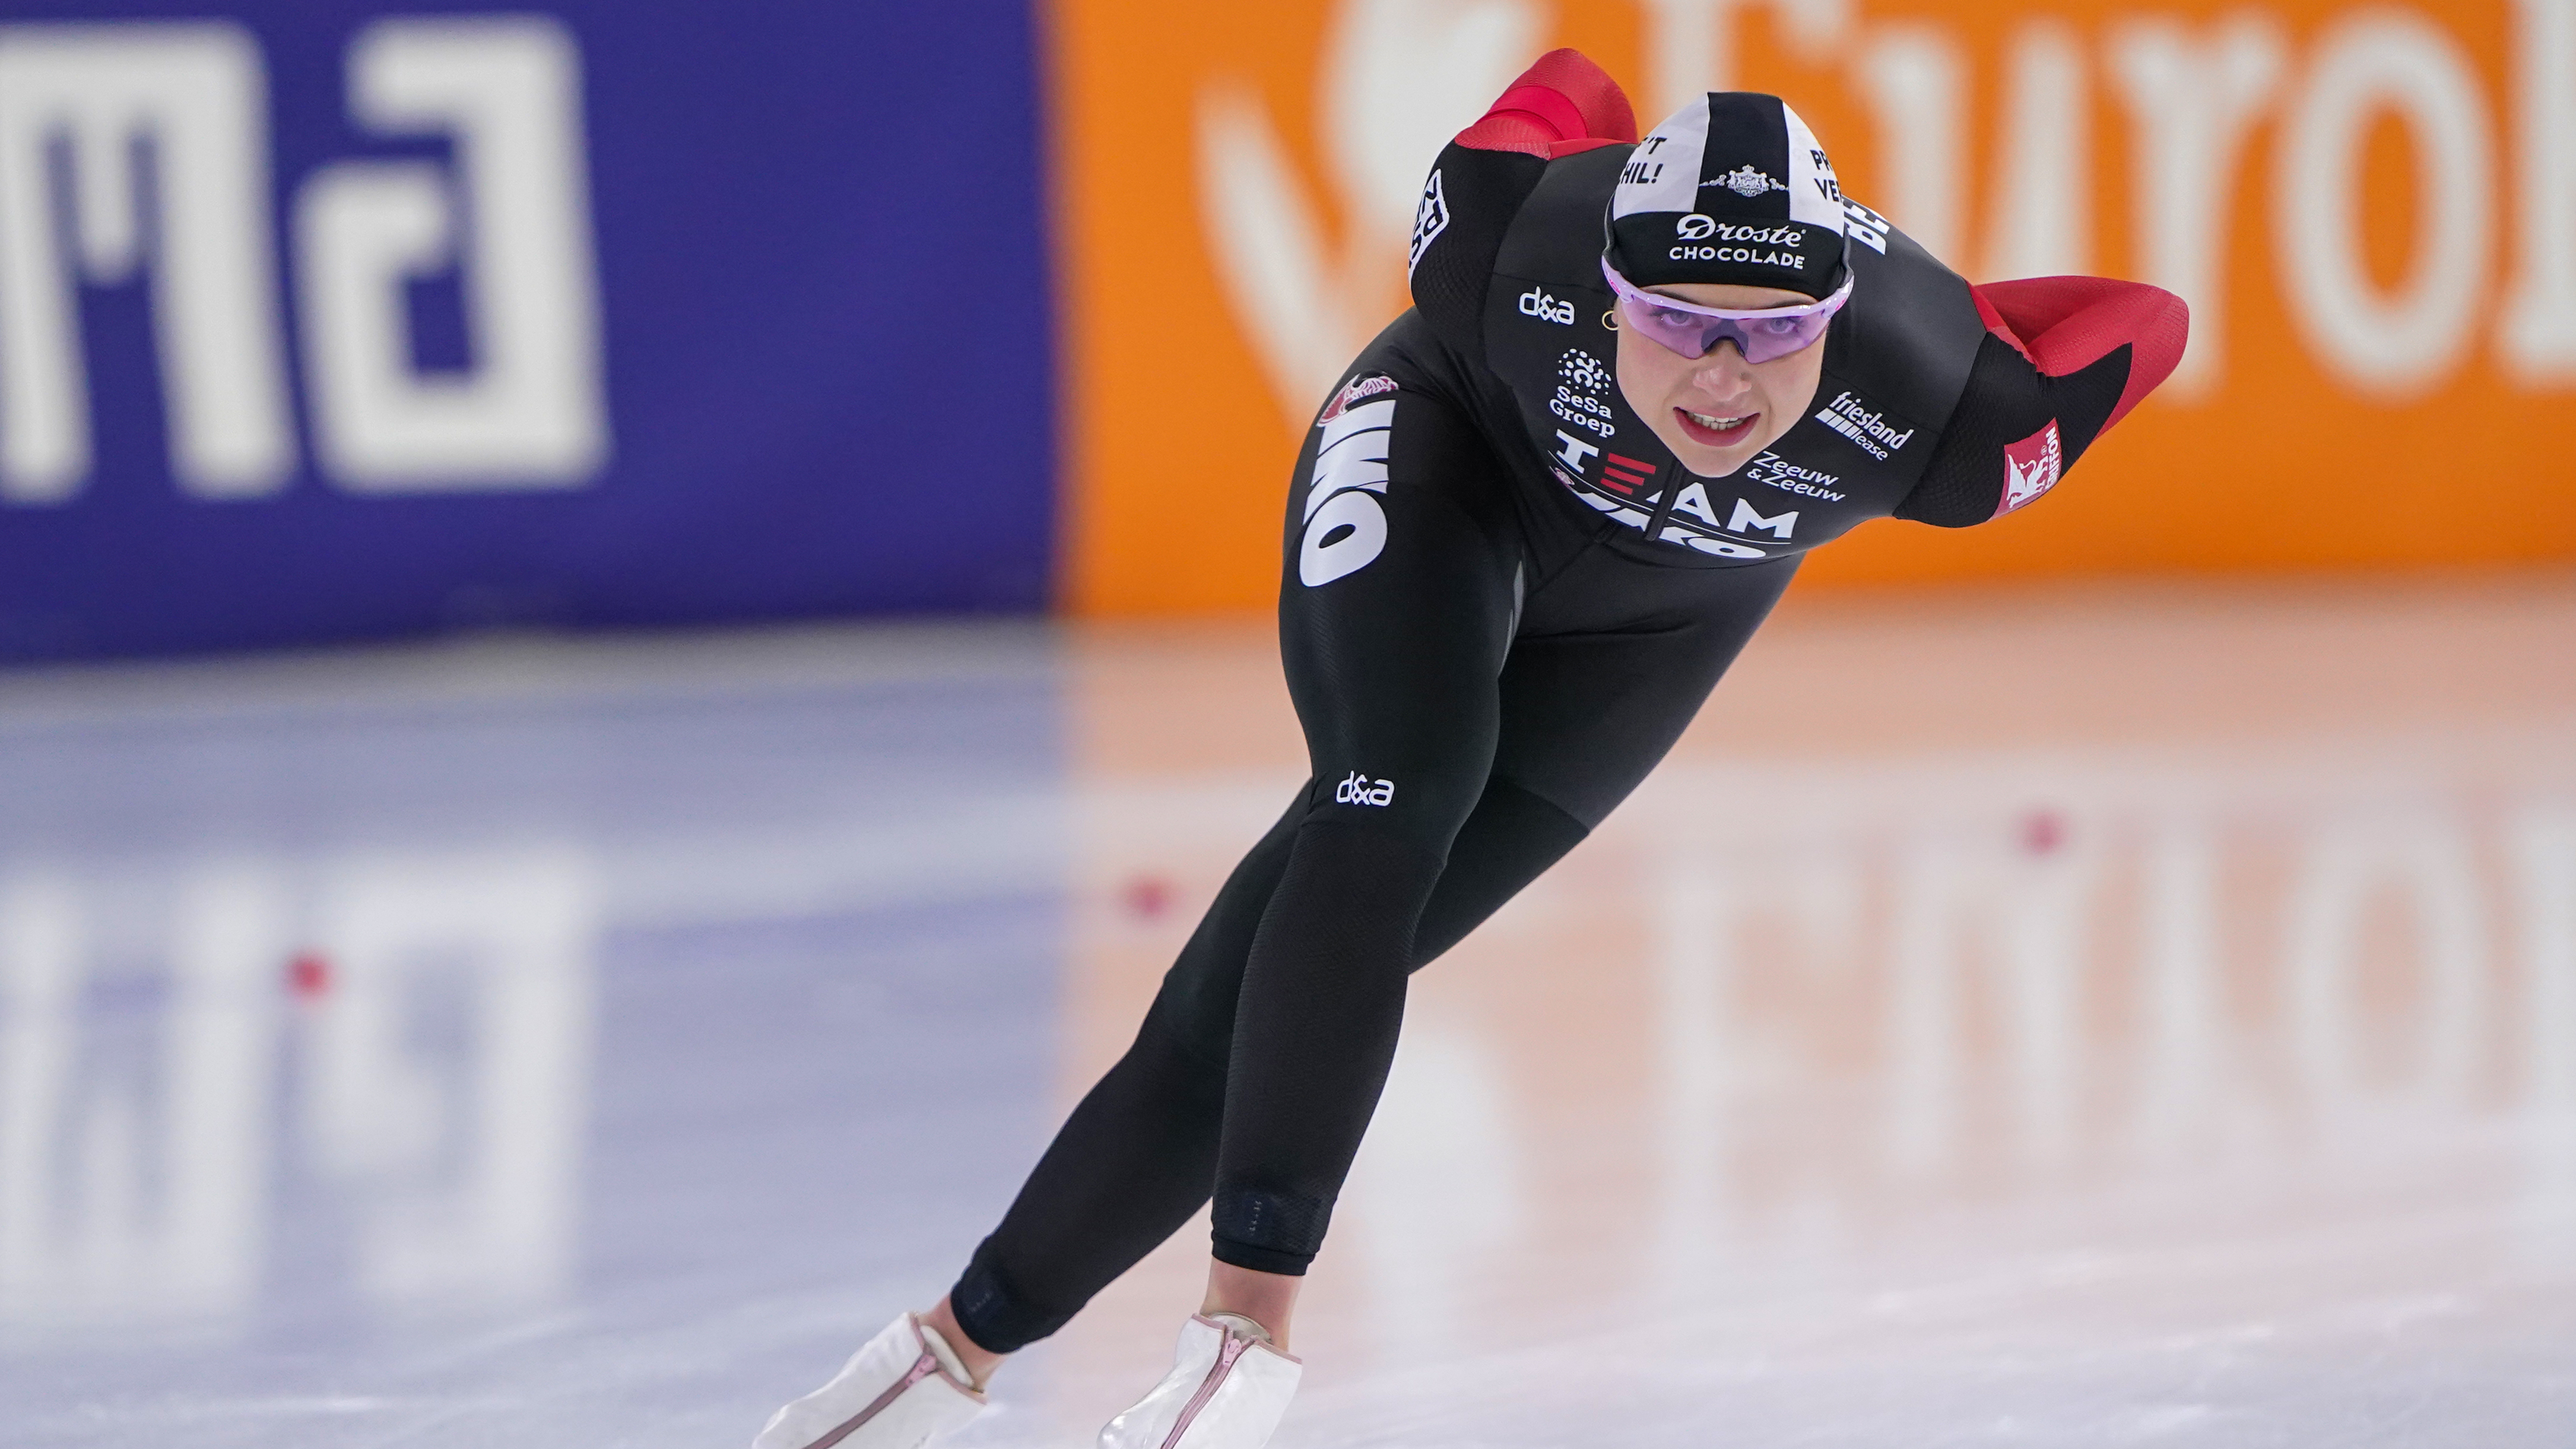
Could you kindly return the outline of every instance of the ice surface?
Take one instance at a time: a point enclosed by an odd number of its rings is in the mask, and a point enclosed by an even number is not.
[[[1585,847],[1418,983],[1395,1077],[1296,1327],[1308,1379],[1281,1445],[2530,1445],[2576,1444],[2576,670],[2576,589],[2533,587],[2056,596],[1787,608],[1667,767]],[[844,629],[605,643],[497,643],[287,660],[49,672],[0,681],[0,1444],[23,1446],[737,1445],[897,1310],[935,1298],[1080,1086],[1115,1054],[1196,913],[1302,772],[1261,627],[1180,630]],[[1190,1229],[1005,1375],[969,1446],[1077,1444],[1159,1373],[1203,1257]]]

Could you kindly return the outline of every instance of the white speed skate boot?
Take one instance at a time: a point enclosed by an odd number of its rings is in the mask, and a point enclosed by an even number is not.
[[[1302,1361],[1271,1346],[1269,1334],[1251,1320],[1233,1313],[1193,1316],[1182,1328],[1174,1368],[1149,1394],[1102,1429],[1098,1449],[1262,1449],[1285,1413],[1302,1373]]]
[[[753,1444],[756,1449],[921,1449],[974,1419],[986,1402],[950,1346],[932,1329],[907,1312],[859,1349],[827,1385],[778,1409]]]

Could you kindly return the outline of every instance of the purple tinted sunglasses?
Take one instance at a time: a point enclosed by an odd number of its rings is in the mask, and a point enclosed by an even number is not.
[[[1759,364],[1802,350],[1819,340],[1851,294],[1854,278],[1850,276],[1831,296],[1803,307],[1753,311],[1730,311],[1709,308],[1638,289],[1603,259],[1602,271],[1618,298],[1622,325],[1634,328],[1662,346],[1686,358],[1702,358],[1721,341],[1732,340],[1747,363]]]

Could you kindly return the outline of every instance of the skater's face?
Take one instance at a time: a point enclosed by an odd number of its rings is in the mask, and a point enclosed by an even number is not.
[[[1816,344],[1761,363],[1748,363],[1733,340],[1721,340],[1701,357],[1687,358],[1628,327],[1621,328],[1617,344],[1617,378],[1627,402],[1690,471],[1705,478],[1729,475],[1786,432],[1813,399],[1820,381],[1824,347]],[[1812,306],[1814,299],[1787,290],[1739,285],[1675,284],[1647,289],[1705,307],[1744,311]]]

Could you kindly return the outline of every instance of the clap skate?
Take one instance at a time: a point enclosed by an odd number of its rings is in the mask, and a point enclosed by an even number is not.
[[[972,1421],[986,1402],[949,1345],[914,1315],[906,1313],[860,1348],[827,1385],[778,1409],[754,1443],[753,1449],[920,1449]]]
[[[1302,1362],[1272,1346],[1269,1334],[1247,1317],[1224,1313],[1192,1317],[1181,1331],[1174,1367],[1142,1400],[1112,1420],[1101,1432],[1098,1449],[1262,1449],[1282,1418],[1302,1374]]]

